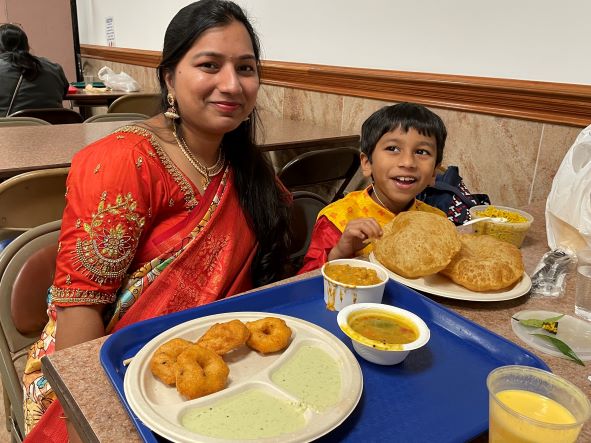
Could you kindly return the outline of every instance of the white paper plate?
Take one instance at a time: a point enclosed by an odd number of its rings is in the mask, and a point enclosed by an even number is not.
[[[215,442],[228,441],[194,433],[183,427],[180,420],[186,410],[210,405],[244,390],[250,386],[265,387],[289,401],[299,400],[271,382],[271,374],[302,345],[317,346],[334,358],[341,369],[341,390],[339,402],[319,413],[309,408],[303,413],[307,423],[296,432],[257,440],[263,442],[305,442],[313,440],[327,433],[342,423],[354,409],[360,399],[363,387],[362,373],[356,358],[343,342],[321,327],[294,317],[258,312],[232,312],[204,317],[180,324],[160,334],[145,345],[135,356],[127,369],[124,380],[124,391],[131,409],[146,426],[158,434],[174,442]],[[149,368],[150,359],[156,349],[164,343],[177,337],[195,341],[213,324],[234,319],[253,321],[270,315],[284,319],[292,331],[292,342],[284,352],[263,356],[245,346],[223,357],[230,369],[228,386],[223,390],[208,396],[188,401],[184,400],[174,387],[170,387],[155,378]]]
[[[478,292],[472,291],[451,281],[447,277],[437,274],[430,275],[422,278],[410,279],[405,278],[391,271],[384,267],[389,274],[390,278],[411,288],[431,294],[447,298],[454,299],[472,301],[487,302],[508,300],[520,297],[528,293],[531,287],[531,278],[524,272],[522,278],[517,283],[507,290]],[[374,263],[381,264],[372,251],[369,256],[369,260]]]
[[[591,361],[591,323],[569,315],[565,315],[557,321],[559,322],[557,335],[552,334],[544,329],[528,327],[521,325],[518,320],[511,319],[511,325],[513,330],[518,337],[526,343],[537,350],[556,357],[567,358],[550,342],[540,337],[532,336],[532,332],[556,337],[568,345],[577,355],[582,361]],[[553,311],[535,310],[525,310],[514,314],[513,317],[519,319],[545,319],[559,316],[562,314]]]

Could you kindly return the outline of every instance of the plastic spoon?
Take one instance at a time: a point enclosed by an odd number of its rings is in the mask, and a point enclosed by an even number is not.
[[[504,217],[483,217],[479,218],[476,218],[471,220],[467,222],[460,226],[465,226],[484,221],[490,221],[500,223],[504,223],[508,220]]]

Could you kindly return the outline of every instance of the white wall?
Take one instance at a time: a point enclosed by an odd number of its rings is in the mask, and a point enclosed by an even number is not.
[[[591,85],[591,0],[585,0],[435,0],[235,0],[247,10],[261,38],[264,59],[329,65],[547,81]],[[114,20],[116,47],[161,50],[165,28],[178,9],[192,1],[184,0],[78,0],[80,39],[82,44],[106,45],[105,18],[111,16]]]

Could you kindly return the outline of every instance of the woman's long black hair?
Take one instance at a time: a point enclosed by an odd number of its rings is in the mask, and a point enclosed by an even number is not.
[[[253,283],[257,286],[269,283],[281,276],[289,240],[290,199],[277,180],[271,165],[255,144],[255,131],[259,122],[257,113],[254,109],[249,119],[223,137],[224,155],[234,170],[235,184],[241,205],[254,231],[259,245],[251,270]],[[204,31],[215,27],[226,26],[233,21],[238,21],[244,25],[250,37],[259,72],[260,72],[260,45],[257,35],[242,9],[232,1],[216,0],[201,0],[182,8],[170,22],[165,35],[161,61],[157,70],[162,96],[163,109],[167,107],[166,96],[168,92],[165,80],[165,73],[171,72]]]
[[[38,75],[41,68],[41,64],[37,58],[31,54],[27,35],[19,26],[12,24],[4,24],[0,26],[0,53],[6,54],[2,56],[12,65],[20,70],[24,78],[30,81],[35,79]]]

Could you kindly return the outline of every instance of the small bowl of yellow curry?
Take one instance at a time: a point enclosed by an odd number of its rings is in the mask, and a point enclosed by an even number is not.
[[[430,330],[422,319],[410,311],[384,304],[365,303],[348,306],[340,311],[337,317],[338,324],[342,331],[352,339],[353,348],[364,359],[380,365],[392,365],[401,363],[407,356],[411,350],[415,350],[423,346],[430,340]]]
[[[380,303],[382,299],[385,285],[389,277],[385,269],[379,265],[366,261],[354,259],[339,259],[325,263],[321,270],[324,280],[324,298],[327,309],[339,311],[349,305],[357,303]]]
[[[478,205],[469,209],[470,214],[472,219],[487,217],[502,221],[493,221],[489,220],[476,223],[472,225],[475,234],[490,235],[499,239],[513,244],[519,248],[524,240],[529,229],[533,221],[533,217],[528,213],[524,211],[504,206],[482,205]]]

